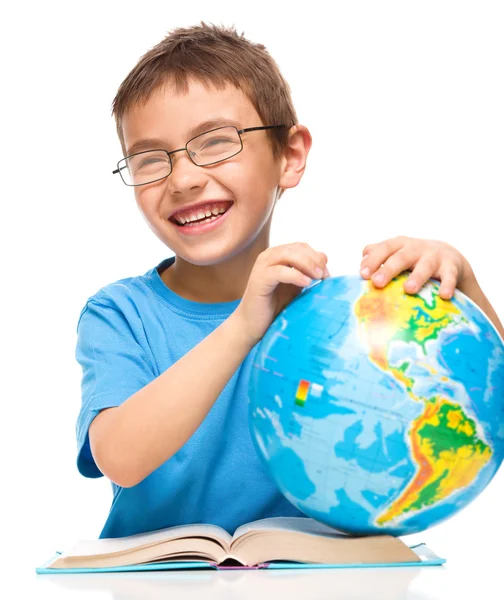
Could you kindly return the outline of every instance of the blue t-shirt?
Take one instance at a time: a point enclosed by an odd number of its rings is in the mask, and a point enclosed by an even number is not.
[[[112,482],[113,498],[109,514],[99,538],[126,536],[177,525],[200,522],[219,525],[232,534],[239,525],[258,519],[276,516],[306,516],[284,498],[269,475],[254,447],[248,425],[248,383],[258,345],[256,344],[228,382],[200,426],[178,452],[138,484],[130,488],[123,488]],[[80,314],[77,327],[76,358],[82,368],[82,406],[77,420],[78,468],[82,475],[95,478],[103,476],[94,461],[90,449],[88,431],[93,418],[103,409],[119,405],[170,367],[229,317],[239,304],[239,300],[220,303],[200,303],[183,298],[168,288],[159,274],[174,263],[175,257],[166,259],[143,275],[120,280],[104,287],[89,299]]]

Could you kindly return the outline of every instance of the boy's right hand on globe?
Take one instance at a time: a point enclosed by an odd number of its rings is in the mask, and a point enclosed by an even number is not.
[[[329,276],[326,264],[328,259],[326,254],[316,251],[306,243],[297,242],[269,248],[264,251],[258,256],[250,274],[247,286],[241,301],[233,314],[254,346],[261,339],[277,315],[307,286],[315,279],[322,279]]]

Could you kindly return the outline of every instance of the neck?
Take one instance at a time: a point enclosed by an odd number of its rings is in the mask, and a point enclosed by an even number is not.
[[[234,301],[242,298],[248,283],[249,277],[256,260],[260,253],[269,247],[269,226],[254,240],[253,244],[220,263],[201,266],[190,263],[177,255],[174,264],[161,274],[161,278],[168,287],[180,296],[193,301],[207,303],[217,303]]]

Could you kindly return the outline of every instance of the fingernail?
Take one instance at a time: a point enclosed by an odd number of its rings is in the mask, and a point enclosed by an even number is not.
[[[378,274],[373,277],[374,284],[375,283],[381,285],[384,281],[384,275],[382,274]]]
[[[360,272],[363,277],[368,277],[370,273],[370,271],[369,267],[363,267]]]
[[[321,268],[317,267],[315,270],[318,277],[318,278],[322,278],[323,274],[323,272]]]
[[[330,274],[327,267],[325,267],[324,276],[325,277],[330,277]]]

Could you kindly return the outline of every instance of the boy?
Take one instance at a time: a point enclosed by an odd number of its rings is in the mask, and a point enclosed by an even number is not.
[[[296,186],[303,174],[312,139],[307,128],[298,124],[288,86],[264,46],[251,43],[231,29],[202,25],[174,31],[143,57],[121,85],[112,106],[124,157],[114,172],[133,188],[138,206],[152,230],[175,254],[144,274],[107,285],[89,299],[79,318],[76,357],[82,368],[82,406],[77,423],[79,471],[86,477],[108,476],[113,486],[113,503],[100,537],[119,537],[192,522],[216,523],[232,533],[242,523],[270,516],[304,516],[278,492],[255,451],[248,429],[247,386],[257,345],[274,318],[312,280],[328,276],[326,255],[301,242],[269,248],[269,233],[274,207],[284,190]],[[503,335],[502,325],[478,285],[467,260],[453,248],[439,242],[398,238],[366,247],[361,274],[383,287],[396,273],[413,268],[405,291],[416,292],[431,275],[441,280],[441,294],[451,298],[456,285],[483,308]]]

